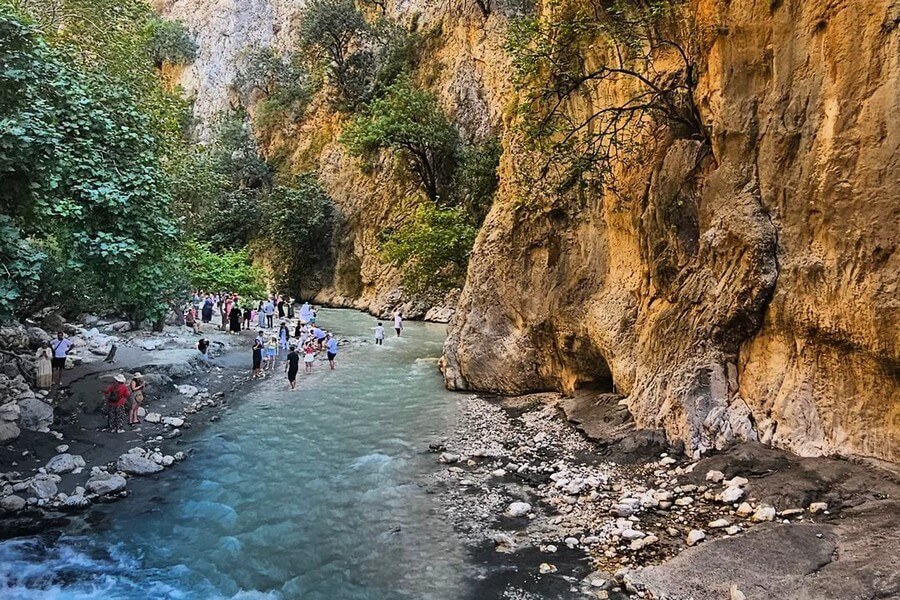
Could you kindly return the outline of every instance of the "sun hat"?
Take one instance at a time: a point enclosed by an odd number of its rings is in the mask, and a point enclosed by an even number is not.
[[[142,379],[143,377],[143,375],[139,372],[135,372],[133,376],[134,379]]]
[[[119,374],[115,375],[114,380],[121,383],[125,383],[127,381],[126,380],[123,374]]]

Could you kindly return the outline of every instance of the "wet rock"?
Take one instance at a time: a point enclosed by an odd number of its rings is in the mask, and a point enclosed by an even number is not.
[[[199,393],[199,389],[196,386],[184,384],[176,386],[179,393],[185,396],[190,397],[194,397]]]
[[[100,472],[89,479],[86,484],[87,490],[94,494],[101,495],[105,495],[118,492],[126,488],[127,483],[124,477],[114,474],[104,472]]]
[[[53,423],[54,413],[52,406],[36,398],[32,394],[31,397],[26,396],[19,399],[18,404],[20,412],[19,427],[33,431],[39,431],[48,427]]]
[[[90,505],[90,501],[82,495],[76,495],[68,496],[62,503],[62,508],[69,510],[77,510],[86,508]]]
[[[134,453],[129,452],[120,456],[117,462],[117,469],[128,474],[137,475],[146,475],[156,473],[163,470],[163,466],[149,459]]]
[[[539,566],[539,572],[542,574],[547,574],[556,573],[558,569],[556,566],[548,563],[541,563]]]
[[[57,474],[68,473],[73,471],[78,468],[85,468],[85,461],[81,456],[64,453],[55,456],[49,460],[45,467],[48,472]]]
[[[45,474],[39,474],[32,478],[27,485],[27,489],[31,495],[39,499],[48,499],[54,496],[58,493],[57,480],[54,476]]]
[[[162,418],[160,414],[155,412],[151,412],[146,414],[144,418],[146,422],[151,423],[160,423]]]
[[[461,457],[457,454],[449,453],[445,452],[441,453],[438,459],[439,462],[447,464],[453,464],[459,462]]]
[[[185,422],[184,419],[177,417],[162,417],[161,422],[172,427],[177,428],[183,426]]]

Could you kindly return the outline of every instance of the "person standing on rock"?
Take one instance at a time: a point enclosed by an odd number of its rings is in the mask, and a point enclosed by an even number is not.
[[[385,330],[383,325],[381,322],[377,322],[377,326],[373,328],[375,333],[375,345],[383,345],[383,341],[385,336]]]
[[[273,328],[274,324],[274,317],[275,307],[271,299],[268,299],[265,304],[263,308],[265,313],[266,319],[266,327],[269,329]]]
[[[335,363],[334,361],[337,355],[338,351],[338,342],[336,338],[333,333],[328,333],[327,350],[327,356],[331,371],[335,369]]]
[[[35,363],[36,369],[36,384],[39,389],[49,389],[52,385],[52,358],[53,354],[49,341],[44,341],[36,353],[36,359]]]
[[[125,419],[125,407],[129,392],[124,375],[120,374],[115,376],[114,381],[104,392],[107,402],[107,410],[108,428],[110,432],[124,433]]]
[[[261,373],[263,345],[262,332],[260,331],[258,336],[254,340],[252,348],[253,353],[252,358],[252,367],[251,378],[256,378],[262,375]]]
[[[132,427],[140,423],[138,412],[144,400],[144,390],[145,384],[141,372],[135,372],[129,385],[131,396],[131,405],[128,423]]]
[[[295,389],[295,382],[299,367],[299,363],[300,357],[295,345],[291,345],[289,353],[287,355],[285,370],[289,383],[290,389]]]
[[[401,311],[398,310],[394,316],[394,328],[396,333],[396,337],[401,337],[401,332],[403,328],[403,320]]]
[[[61,384],[61,376],[66,363],[66,358],[72,347],[72,342],[66,338],[63,332],[59,331],[57,334],[57,338],[51,345],[53,354],[52,361],[53,378],[57,385]]]

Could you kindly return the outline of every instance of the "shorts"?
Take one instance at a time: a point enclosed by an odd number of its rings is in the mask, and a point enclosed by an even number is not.
[[[294,382],[296,378],[298,370],[297,368],[290,368],[287,375],[289,382]]]
[[[314,362],[315,358],[316,357],[312,354],[306,354],[304,358],[304,362],[306,363],[310,363]]]
[[[394,327],[395,331],[398,334],[400,334],[402,328],[398,327]]]
[[[269,357],[275,357],[277,354],[277,350],[273,348],[268,348],[266,351],[266,355]]]
[[[55,355],[52,359],[52,369],[64,369],[66,361],[66,357],[55,357]]]
[[[333,361],[336,356],[336,353],[328,352],[327,353],[327,357],[329,361]]]

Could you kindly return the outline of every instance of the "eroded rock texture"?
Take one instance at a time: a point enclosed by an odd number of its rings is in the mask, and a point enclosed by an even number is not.
[[[759,439],[808,455],[837,452],[900,460],[900,343],[898,309],[900,189],[900,3],[888,0],[828,3],[805,0],[770,2],[694,2],[698,18],[715,24],[717,33],[705,47],[698,103],[712,134],[708,157],[692,142],[674,142],[647,159],[644,171],[627,175],[631,185],[621,194],[523,208],[508,181],[478,239],[444,359],[445,376],[450,387],[512,393],[549,388],[571,390],[584,385],[616,386],[642,426],[659,427],[699,451],[734,439]]]

